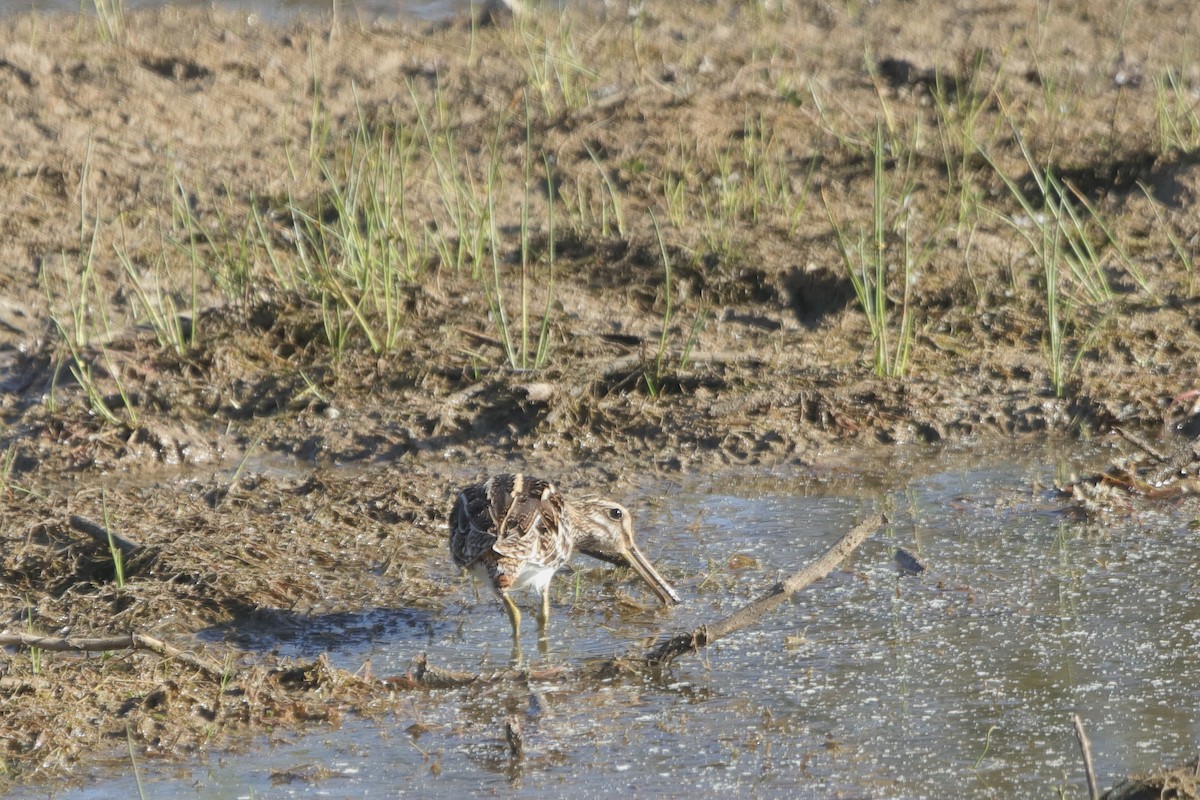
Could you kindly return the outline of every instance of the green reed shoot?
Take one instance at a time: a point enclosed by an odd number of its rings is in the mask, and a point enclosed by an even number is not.
[[[597,154],[589,144],[586,149],[595,166],[600,177],[608,199],[607,203],[601,202],[601,235],[607,237],[612,234],[609,224],[608,211],[611,207],[613,221],[615,222],[617,234],[624,239],[628,234],[618,191],[607,170]]]
[[[490,315],[496,327],[509,366],[515,370],[539,369],[545,366],[549,354],[551,317],[553,309],[556,253],[555,245],[556,225],[556,204],[551,163],[547,155],[534,156],[533,144],[532,116],[527,93],[525,99],[526,128],[523,152],[524,167],[519,240],[520,264],[520,300],[515,331],[512,327],[505,298],[505,279],[501,269],[501,245],[500,232],[496,224],[495,192],[488,192],[488,217],[491,230],[491,274],[483,285]],[[534,177],[535,164],[540,161],[547,188],[548,239],[546,259],[547,273],[544,280],[535,275],[538,259],[534,252],[532,211],[536,185],[542,179]],[[532,340],[534,326],[531,290],[544,285],[545,298],[540,320],[537,324],[536,342]]]
[[[108,536],[108,543],[110,555],[113,559],[115,580],[118,589],[123,589],[125,585],[125,575],[124,554],[113,538],[111,521],[109,515],[104,490],[101,491],[102,514],[104,528]]]
[[[652,364],[642,370],[647,385],[647,389],[651,396],[658,396],[664,375],[664,363],[668,350],[668,338],[674,309],[672,302],[672,289],[673,279],[671,258],[667,250],[657,216],[651,213],[651,217],[664,269],[663,294],[663,314],[657,350]]]
[[[126,27],[125,13],[126,9],[124,0],[92,0],[92,7],[96,20],[96,27],[102,41],[112,43],[124,42]]]
[[[877,122],[873,148],[873,173],[872,210],[870,238],[861,230],[856,238],[851,238],[837,221],[827,200],[825,206],[844,269],[854,289],[857,301],[868,323],[872,345],[874,372],[881,377],[903,377],[907,369],[914,335],[914,316],[911,304],[912,273],[916,262],[927,258],[932,247],[932,240],[928,241],[919,254],[914,252],[907,214],[897,223],[902,239],[902,250],[898,258],[889,251],[886,207],[889,201],[889,188],[885,172],[883,126]],[[902,295],[899,303],[900,317],[893,331],[892,314],[893,303],[888,297],[888,282],[893,278],[902,281]],[[899,260],[899,269],[889,266],[890,260]],[[904,208],[907,204],[900,202],[897,206]],[[911,191],[907,186],[901,192]]]
[[[473,277],[481,277],[490,235],[496,229],[489,215],[495,210],[491,200],[499,189],[500,180],[501,138],[507,122],[504,113],[497,116],[494,141],[481,188],[468,168],[462,164],[456,132],[457,127],[450,118],[445,99],[439,88],[435,88],[432,108],[427,109],[417,93],[415,84],[410,80],[407,88],[417,114],[419,127],[424,137],[425,153],[432,165],[441,202],[449,222],[450,230],[440,229],[435,237],[442,264],[460,272],[469,266]]]
[[[161,270],[153,279],[153,286],[148,285],[149,279],[144,277],[125,247],[117,247],[114,252],[133,288],[133,295],[144,322],[151,327],[160,346],[169,348],[182,355],[194,342],[194,333],[198,308],[195,264],[193,263],[191,308],[193,321],[187,326],[170,291],[164,291]],[[163,265],[160,261],[160,271]]]
[[[1159,152],[1168,153],[1173,151],[1186,152],[1193,150],[1200,137],[1200,106],[1189,89],[1181,83],[1179,76],[1174,70],[1169,70],[1153,78],[1155,118]]]

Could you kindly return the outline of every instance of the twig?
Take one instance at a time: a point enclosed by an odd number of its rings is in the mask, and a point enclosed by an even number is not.
[[[557,679],[571,671],[563,667],[554,667],[533,671],[514,668],[498,670],[491,673],[474,673],[450,670],[428,664],[426,654],[422,653],[415,659],[412,667],[403,675],[382,678],[379,682],[394,690],[431,689],[449,689],[475,684],[491,684],[505,682],[524,682]]]
[[[765,360],[758,354],[747,354],[734,351],[694,351],[687,355],[688,363],[694,366],[761,366]],[[647,362],[647,358],[640,352],[619,357],[608,363],[602,370],[603,378],[608,379],[627,374],[640,368]],[[684,351],[666,351],[663,359],[677,362],[684,357]]]
[[[492,345],[499,348],[503,348],[503,344],[502,340],[494,336],[472,329],[460,326],[456,329],[464,335],[478,342],[485,344]]]
[[[520,762],[524,757],[524,737],[523,726],[520,718],[517,714],[512,714],[507,717],[505,724],[505,737],[509,748],[510,758],[515,761]]]
[[[1164,463],[1168,461],[1168,457],[1144,440],[1118,426],[1114,426],[1113,429],[1118,435],[1153,458],[1160,463]]]
[[[763,616],[783,603],[793,594],[825,576],[835,568],[873,532],[887,521],[883,514],[875,514],[855,527],[832,546],[816,561],[779,583],[768,592],[729,615],[713,623],[701,625],[689,632],[675,635],[664,640],[641,658],[651,668],[662,668],[683,654],[695,651],[728,635],[741,630],[759,621]]]
[[[134,632],[118,636],[95,638],[53,637],[24,633],[0,633],[0,646],[13,646],[36,647],[44,650],[74,652],[102,652],[127,649],[148,650],[166,658],[170,658],[197,669],[217,680],[223,680],[233,676],[234,671],[201,656],[181,649],[155,637]]]
[[[73,515],[68,518],[70,527],[93,538],[105,548],[109,547],[110,543],[120,551],[123,556],[130,557],[142,549],[142,545],[136,542],[108,530],[102,526],[86,518],[77,515]]]
[[[1099,793],[1093,766],[1089,740],[1085,732],[1081,718],[1076,713],[1072,715],[1075,735],[1079,745],[1084,764],[1090,800],[1099,800]]]
[[[51,686],[50,680],[37,676],[14,677],[5,676],[0,678],[0,689],[11,695],[26,692],[48,690]]]

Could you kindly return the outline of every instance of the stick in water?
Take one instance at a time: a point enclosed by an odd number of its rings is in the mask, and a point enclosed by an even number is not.
[[[767,613],[779,606],[793,594],[830,573],[872,533],[888,520],[881,514],[876,514],[857,525],[834,544],[817,560],[778,584],[765,594],[729,615],[710,624],[701,625],[689,632],[675,635],[663,641],[643,657],[648,666],[659,668],[666,666],[681,655],[697,650],[722,638],[756,623]]]

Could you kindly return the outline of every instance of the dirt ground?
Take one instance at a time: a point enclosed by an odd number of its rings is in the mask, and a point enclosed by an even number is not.
[[[572,8],[486,22],[310,21],[275,27],[229,11],[170,9],[129,14],[107,35],[93,18],[24,15],[0,20],[0,538],[0,587],[8,632],[87,638],[139,631],[189,646],[197,630],[309,625],[314,616],[376,607],[438,608],[447,588],[428,579],[428,564],[445,558],[445,518],[455,485],[499,469],[523,469],[636,498],[641,477],[734,467],[808,469],[850,449],[1004,436],[1128,434],[1121,445],[1175,480],[1189,463],[1200,344],[1193,263],[1200,240],[1200,12],[1193,2],[692,3]],[[247,734],[386,707],[390,689],[369,678],[239,650],[235,637],[201,649],[234,679],[140,648],[109,658],[11,648],[0,663],[0,783],[66,775],[82,761],[124,746],[127,731],[146,753],[173,756],[229,745]],[[360,334],[332,343],[329,305],[284,280],[272,259],[295,244],[297,209],[327,215],[332,178],[317,162],[336,160],[363,130],[419,133],[431,123],[452,131],[462,182],[476,191],[494,166],[495,259],[465,271],[444,257],[469,237],[455,222],[434,148],[412,151],[404,244],[428,242],[430,255],[399,297],[390,347],[371,347]],[[911,237],[911,274],[887,282],[893,337],[902,307],[912,314],[911,349],[903,376],[881,377],[872,369],[872,336],[833,232],[871,230],[877,134],[889,187],[885,245],[893,270]],[[1110,291],[1101,299],[1063,262],[1062,390],[1055,392],[1046,272],[1032,231],[1050,210],[1035,163],[1062,179]],[[511,368],[488,290],[505,289],[511,329],[526,253],[542,271],[528,284],[536,336],[546,307],[546,360],[537,370]],[[167,275],[194,292],[177,300],[188,346],[166,347],[146,323],[136,292]],[[1075,491],[1094,503],[1096,486],[1137,493],[1148,478],[1140,460]],[[132,540],[120,581],[107,543],[87,533],[85,519]],[[164,274],[134,279],[162,250]]]

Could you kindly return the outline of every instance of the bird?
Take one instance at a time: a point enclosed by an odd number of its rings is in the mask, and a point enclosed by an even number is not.
[[[514,648],[519,651],[521,613],[510,594],[528,586],[541,596],[537,619],[543,638],[549,615],[549,584],[555,572],[577,552],[611,563],[632,567],[666,605],[681,602],[678,594],[635,545],[631,513],[621,504],[594,496],[569,497],[547,479],[519,474],[500,474],[466,487],[457,494],[449,517],[449,546],[454,562],[487,582],[501,600],[511,625]]]

